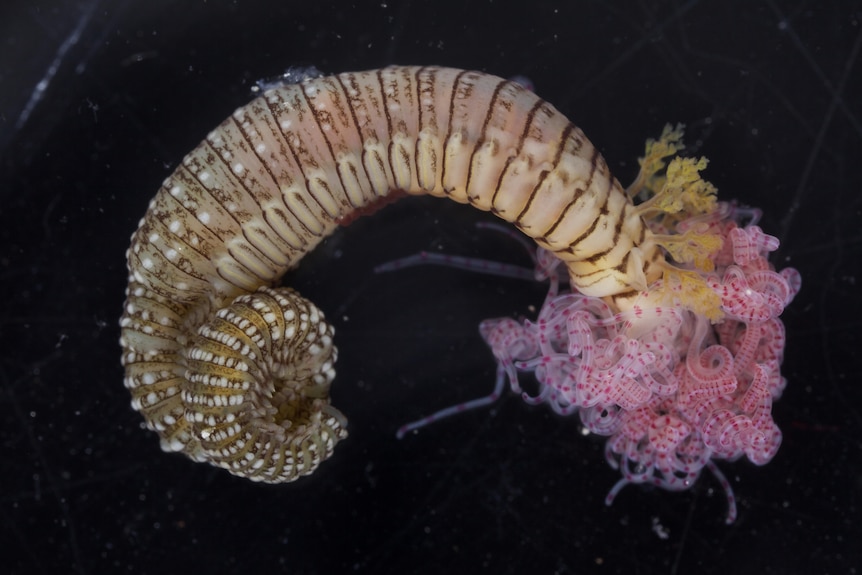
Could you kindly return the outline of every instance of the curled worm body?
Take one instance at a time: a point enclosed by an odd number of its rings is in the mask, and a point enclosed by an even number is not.
[[[148,426],[160,435],[164,450],[181,452],[255,480],[278,483],[312,472],[346,433],[344,417],[327,401],[335,356],[331,329],[315,306],[288,288],[269,288],[348,216],[395,190],[445,197],[489,211],[512,223],[565,263],[573,285],[589,296],[627,297],[655,281],[664,258],[637,210],[584,134],[549,104],[517,84],[481,73],[442,68],[394,67],[381,70],[319,78],[271,90],[233,113],[187,156],[161,187],[136,231],[128,251],[129,284],[121,325],[125,383]]]

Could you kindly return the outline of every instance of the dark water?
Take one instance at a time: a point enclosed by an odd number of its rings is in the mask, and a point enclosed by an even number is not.
[[[0,566],[9,573],[280,573],[854,573],[862,563],[859,509],[862,492],[862,389],[859,358],[862,188],[862,5],[858,2],[531,2],[508,8],[501,2],[189,2],[105,0],[85,2],[6,2],[0,10],[0,445]],[[341,354],[332,396],[350,420],[350,436],[315,476],[286,486],[261,486],[160,451],[155,436],[143,430],[122,383],[117,326],[125,286],[124,249],[153,192],[182,156],[233,109],[247,101],[253,81],[281,73],[287,66],[312,64],[327,72],[375,68],[394,63],[447,65],[531,78],[539,92],[585,130],[623,183],[634,177],[644,140],[668,122],[685,122],[689,144],[712,160],[707,175],[723,197],[764,208],[762,227],[782,240],[776,262],[801,270],[804,289],[784,316],[788,337],[784,373],[791,383],[773,411],[785,440],[773,462],[760,469],[744,461],[720,464],[739,498],[740,518],[724,526],[725,501],[717,481],[707,474],[685,494],[627,486],[610,509],[602,501],[618,475],[605,465],[599,439],[581,436],[578,421],[525,405],[511,393],[493,407],[452,418],[398,442],[393,435],[400,424],[447,405],[483,394],[493,385],[494,361],[476,332],[482,318],[530,313],[543,297],[542,286],[434,267],[375,276],[372,266],[424,249],[526,264],[526,256],[510,241],[474,228],[485,216],[439,200],[405,200],[338,233],[305,263],[292,280],[334,320]]]

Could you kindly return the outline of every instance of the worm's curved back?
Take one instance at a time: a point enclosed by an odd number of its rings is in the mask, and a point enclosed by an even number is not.
[[[348,216],[395,190],[445,197],[489,211],[512,223],[566,263],[574,287],[591,296],[629,295],[655,280],[662,257],[636,210],[584,133],[549,104],[517,84],[483,73],[441,68],[397,67],[318,78],[272,90],[234,112],[191,152],[162,185],[136,231],[128,251],[129,284],[121,326],[125,383],[149,427],[159,433],[164,450],[179,451],[257,480],[284,481],[312,471],[345,433],[345,418],[327,402],[335,354],[330,329],[315,306],[289,289],[256,291],[271,286]]]

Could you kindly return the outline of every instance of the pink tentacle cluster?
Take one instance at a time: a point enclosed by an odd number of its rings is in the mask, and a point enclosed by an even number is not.
[[[699,231],[722,235],[723,248],[712,256],[715,270],[704,274],[708,286],[720,297],[724,319],[717,325],[681,306],[651,304],[647,293],[629,310],[615,314],[603,300],[576,293],[558,293],[555,263],[539,253],[537,277],[551,277],[551,291],[535,322],[500,319],[483,321],[480,330],[513,388],[530,404],[547,403],[555,412],[565,415],[577,412],[588,431],[608,437],[605,452],[608,463],[622,472],[622,478],[608,495],[608,503],[628,483],[650,483],[672,491],[690,488],[705,466],[717,475],[728,494],[730,523],[736,515],[731,488],[712,461],[745,458],[760,466],[772,460],[783,438],[771,415],[772,402],[780,397],[786,383],[780,372],[785,342],[784,326],[778,317],[800,288],[800,276],[793,268],[775,272],[766,256],[778,247],[778,240],[752,224],[742,227],[738,221],[753,214],[723,203],[714,213],[678,224],[677,230],[696,227]],[[522,391],[518,376],[532,372],[540,385],[536,396]]]

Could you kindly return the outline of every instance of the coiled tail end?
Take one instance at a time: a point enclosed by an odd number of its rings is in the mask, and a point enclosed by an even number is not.
[[[238,476],[269,483],[287,482],[311,473],[332,454],[336,443],[347,436],[346,419],[329,401],[329,387],[335,375],[334,364],[338,353],[333,343],[333,329],[319,309],[292,289],[262,287],[253,293],[241,295],[197,330],[181,359],[188,384],[181,393],[185,419],[196,442],[188,444],[190,457],[224,468]]]

